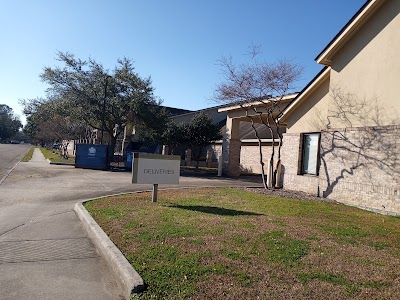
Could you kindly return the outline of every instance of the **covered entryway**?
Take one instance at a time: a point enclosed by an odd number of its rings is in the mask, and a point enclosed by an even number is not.
[[[222,147],[223,159],[223,173],[228,176],[233,177],[238,177],[242,172],[247,173],[256,173],[261,174],[259,140],[261,140],[262,146],[262,153],[264,160],[270,157],[273,145],[279,144],[279,137],[278,132],[281,134],[286,132],[286,127],[281,127],[277,128],[272,119],[278,116],[291,102],[297,95],[297,93],[288,95],[278,99],[274,98],[270,100],[255,101],[239,105],[234,105],[219,109],[218,112],[227,112],[227,117]],[[273,101],[279,101],[278,106],[277,104],[271,113],[270,109]],[[271,124],[270,128],[264,124]]]

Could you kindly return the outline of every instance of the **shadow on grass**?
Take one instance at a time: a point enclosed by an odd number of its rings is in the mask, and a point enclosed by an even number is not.
[[[173,204],[170,207],[188,210],[195,211],[212,214],[224,216],[242,216],[246,215],[255,216],[260,216],[264,214],[253,213],[253,212],[242,211],[210,206],[189,206]]]

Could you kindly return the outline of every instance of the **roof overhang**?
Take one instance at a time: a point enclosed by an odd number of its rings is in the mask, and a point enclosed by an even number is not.
[[[284,123],[287,117],[294,111],[295,111],[298,106],[314,91],[329,77],[331,69],[331,67],[325,67],[303,90],[292,102],[283,112],[282,116],[279,119],[280,122]]]
[[[325,48],[316,58],[317,63],[329,66],[331,66],[332,58],[359,29],[374,13],[386,0],[368,0],[360,9],[346,25],[342,29]]]
[[[295,93],[291,94],[285,95],[281,97],[274,97],[263,100],[256,101],[243,103],[244,104],[237,104],[230,106],[225,107],[218,109],[218,112],[230,112],[236,110],[241,110],[247,108],[264,106],[275,101],[280,101],[281,104],[286,104],[293,100],[298,94],[299,93]]]

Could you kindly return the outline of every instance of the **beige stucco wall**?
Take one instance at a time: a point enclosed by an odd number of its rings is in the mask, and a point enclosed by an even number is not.
[[[326,127],[326,118],[329,102],[329,75],[315,89],[307,98],[302,101],[298,108],[294,110],[290,117],[286,120],[287,126],[287,133],[304,132],[310,132],[319,131]]]
[[[332,57],[330,76],[323,79],[323,83],[315,89],[304,95],[300,105],[293,110],[285,119],[288,127],[287,133],[318,131],[326,126],[327,115],[331,116],[335,115],[334,94],[339,92],[340,96],[348,99],[349,104],[355,101],[365,101],[366,105],[359,116],[353,117],[350,125],[337,118],[330,118],[330,127],[333,128],[393,125],[400,124],[400,95],[398,87],[400,76],[400,1],[387,0],[363,25],[360,29],[347,39],[346,43]],[[376,122],[376,113],[379,109],[379,120]],[[319,119],[325,120],[322,124]]]
[[[386,110],[386,120],[380,125],[388,125],[393,118],[400,117],[400,102],[399,91],[400,69],[400,1],[396,0],[387,0],[374,14],[345,44],[332,58],[331,83],[331,89],[339,87],[350,93],[355,94],[360,99],[365,99],[369,101],[379,99],[380,107]],[[340,127],[338,123],[331,127]],[[376,125],[371,121],[370,127]]]

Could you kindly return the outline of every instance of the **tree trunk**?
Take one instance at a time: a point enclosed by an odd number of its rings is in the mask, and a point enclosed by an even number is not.
[[[268,128],[270,132],[272,139],[272,150],[268,166],[267,173],[268,171],[267,178],[267,182],[265,183],[264,184],[265,180],[263,181],[265,189],[273,189],[274,187],[274,183],[273,185],[274,180],[273,176],[274,172],[274,168],[273,163],[275,152],[275,145],[274,134],[271,126],[269,122],[270,114],[272,113],[268,112],[267,115],[267,123],[264,121],[262,112],[258,112],[256,108],[254,106],[253,108],[254,112],[258,114],[259,116],[260,122]],[[256,135],[259,140],[259,144],[261,145],[261,139],[259,139],[257,132]],[[254,125],[253,123],[252,126],[255,131]]]
[[[116,142],[116,137],[114,137],[111,133],[110,138],[110,144],[108,150],[108,163],[110,163],[114,161],[114,154]]]
[[[273,184],[274,179],[273,177],[274,171],[273,156],[271,156],[271,157],[268,164],[268,170],[267,181],[267,185],[268,189],[273,189],[274,187],[274,182]]]
[[[260,158],[261,172],[263,185],[264,189],[268,189],[268,186],[265,177],[265,165],[263,161],[262,147],[262,143],[260,137],[259,139],[258,134],[255,128],[254,127],[258,141],[259,150]]]
[[[252,117],[248,115],[248,111],[246,108],[246,115],[251,121],[251,125],[254,132],[258,141],[259,153],[260,157],[261,173],[264,190],[268,188],[267,183],[265,179],[265,165],[263,159],[262,147],[262,143],[261,139],[258,134],[257,130],[254,125],[254,121]]]
[[[278,151],[278,157],[277,162],[275,167],[274,178],[274,186],[278,188],[280,188],[282,187],[281,180],[281,151],[283,140],[282,134],[281,134],[279,129],[278,124],[276,124],[277,132],[279,138]]]

